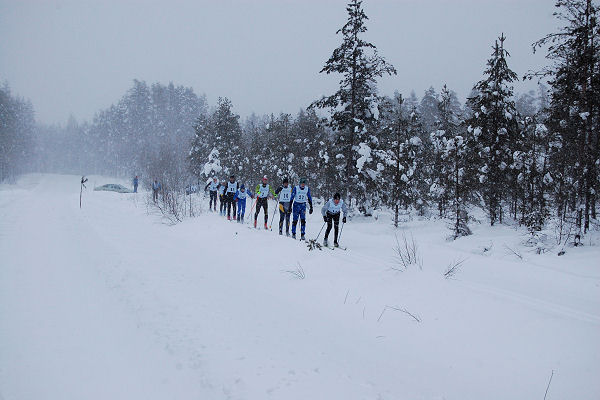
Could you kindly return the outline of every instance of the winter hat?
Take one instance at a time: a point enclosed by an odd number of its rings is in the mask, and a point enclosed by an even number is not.
[[[235,175],[231,174],[233,175],[230,175],[230,180],[231,178],[235,179]]]
[[[301,178],[299,182],[301,184],[306,184],[306,178]]]
[[[265,176],[267,175],[263,176],[262,180],[264,181],[268,180],[267,176]]]
[[[341,195],[340,194],[336,192],[333,197],[334,201],[336,199],[340,199],[341,197]]]
[[[283,179],[283,183],[286,184],[284,183],[289,183],[289,181],[287,177]]]
[[[245,189],[245,185],[243,183],[240,187],[240,189]]]

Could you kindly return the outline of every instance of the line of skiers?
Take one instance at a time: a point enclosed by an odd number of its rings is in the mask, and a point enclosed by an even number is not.
[[[227,216],[228,220],[235,220],[240,223],[244,221],[247,197],[256,198],[254,218],[254,225],[255,229],[261,208],[264,212],[264,228],[268,230],[268,198],[278,199],[279,217],[279,235],[283,235],[283,226],[285,221],[285,230],[286,236],[290,236],[290,216],[292,216],[291,237],[296,239],[297,223],[300,219],[300,226],[301,240],[305,240],[307,203],[309,215],[313,213],[313,207],[310,189],[306,184],[306,178],[301,178],[298,185],[293,187],[289,184],[289,180],[284,178],[281,186],[274,191],[270,186],[266,176],[262,177],[262,182],[256,186],[253,194],[244,184],[238,185],[234,175],[230,175],[228,182],[219,182],[215,176],[203,189],[210,192],[209,209],[216,212],[217,198],[220,202],[220,216]],[[335,193],[333,197],[326,202],[321,211],[324,221],[327,225],[323,245],[328,246],[328,238],[333,225],[334,228],[334,246],[338,247],[338,240],[340,213],[343,213],[342,223],[346,223],[347,208],[339,193]]]

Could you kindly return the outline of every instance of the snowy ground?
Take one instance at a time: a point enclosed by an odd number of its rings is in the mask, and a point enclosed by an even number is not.
[[[600,399],[600,246],[570,249],[560,258],[555,251],[539,256],[519,244],[522,234],[509,227],[475,226],[475,235],[452,242],[444,240],[448,233],[442,221],[408,221],[396,232],[385,215],[375,221],[355,219],[344,228],[342,241],[350,250],[308,251],[303,243],[226,221],[211,212],[169,227],[146,208],[145,194],[122,194],[87,190],[79,210],[79,176],[27,175],[16,185],[0,185],[0,400],[53,399],[543,399],[552,370],[554,374],[546,399]],[[422,270],[414,265],[402,273],[394,269],[394,232],[414,237],[422,259]],[[308,238],[315,237],[322,224],[318,211],[308,219]],[[452,260],[466,260],[453,279],[444,279],[443,274]],[[306,279],[298,279],[290,272],[301,265]],[[505,245],[521,252],[523,260],[509,253]],[[97,185],[111,181],[92,176]]]

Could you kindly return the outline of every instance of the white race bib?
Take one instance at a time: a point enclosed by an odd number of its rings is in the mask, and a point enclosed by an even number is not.
[[[232,182],[234,183],[228,182],[227,187],[227,193],[235,193],[237,189],[237,182]]]
[[[279,194],[279,201],[282,202],[289,202],[291,198],[291,196],[292,188],[290,187],[286,188],[282,188],[282,189]]]
[[[308,188],[306,185],[304,189],[301,189],[298,185],[296,188],[295,202],[296,201],[299,203],[305,203],[307,200]]]

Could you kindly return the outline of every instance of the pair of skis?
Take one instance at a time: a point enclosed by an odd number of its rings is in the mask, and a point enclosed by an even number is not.
[[[333,250],[339,249],[337,250],[347,250],[347,248],[346,247],[338,246],[339,247],[331,246],[326,246],[319,243],[315,240],[313,239],[311,240],[306,240],[305,243],[306,243],[309,250],[314,250],[316,249],[321,250],[324,248],[334,251]]]
[[[323,245],[322,247],[332,250],[337,250],[335,249],[341,250],[345,250],[343,251],[347,250],[347,247],[337,246],[338,247],[327,245],[328,246]]]
[[[309,249],[310,250],[312,250],[316,248],[320,250],[324,247],[329,249],[332,250],[338,249],[343,250],[347,250],[347,247],[343,247],[338,245],[338,247],[321,244],[317,242],[320,235],[327,222],[326,223],[325,221],[316,238],[311,240],[307,241]],[[343,228],[345,224],[342,221],[342,225],[338,238],[338,242],[341,238],[342,232],[343,232]]]

